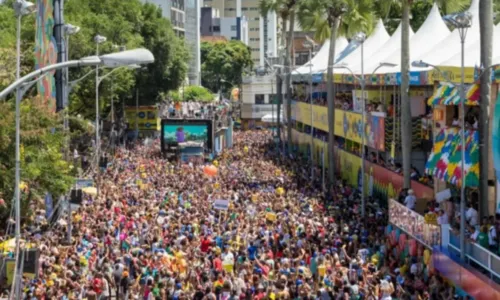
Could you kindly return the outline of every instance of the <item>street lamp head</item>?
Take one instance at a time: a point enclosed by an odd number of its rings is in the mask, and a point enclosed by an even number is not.
[[[71,35],[75,34],[79,32],[81,28],[78,26],[76,26],[71,24],[67,24],[65,25],[64,26],[64,30],[67,35]]]
[[[14,2],[13,7],[15,11],[16,16],[23,16],[28,15],[35,12],[36,11],[36,7],[34,3],[28,1],[22,0],[16,0],[18,1]]]
[[[431,65],[421,60],[417,61],[413,61],[411,65],[416,68],[427,68],[431,66]]]
[[[140,48],[138,49],[128,50],[126,51],[108,54],[99,57],[102,61],[102,65],[109,67],[115,67],[131,65],[137,64],[138,65],[142,65],[152,63],[154,62],[154,56],[149,50]]]
[[[332,66],[335,69],[347,68],[348,66],[348,64],[344,62],[343,62],[336,64]]]
[[[96,35],[94,38],[94,42],[98,44],[101,44],[107,41],[107,38],[103,36],[99,35]]]
[[[366,34],[362,32],[358,32],[360,33],[355,34],[352,39],[358,43],[360,43],[361,44],[365,42],[366,38]]]
[[[467,11],[468,12],[464,12],[445,16],[443,18],[446,23],[456,28],[461,29],[470,28],[472,25],[473,17],[471,13]]]
[[[397,64],[386,62],[381,62],[379,65],[379,67],[393,67],[397,66]]]

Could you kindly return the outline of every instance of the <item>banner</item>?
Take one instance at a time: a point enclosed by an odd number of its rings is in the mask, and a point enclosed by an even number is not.
[[[47,220],[52,214],[53,208],[53,202],[52,195],[49,193],[47,193],[45,197],[45,206],[46,216]]]
[[[358,113],[336,109],[335,112],[335,120],[334,129],[335,135],[358,143],[362,143],[362,136],[363,128],[362,115]],[[365,134],[365,145],[380,151],[385,151],[385,118],[383,117],[367,114],[366,119]],[[311,125],[311,105],[303,102],[292,101],[292,119],[307,125]],[[328,112],[327,108],[322,106],[312,105],[313,111],[312,115],[314,122],[314,127],[323,131],[328,132]]]
[[[135,130],[136,126],[136,119],[138,124],[138,129],[141,131],[157,130],[158,132],[160,129],[160,120],[158,117],[158,109],[153,106],[139,106],[138,109],[135,107],[126,107],[125,110],[126,115],[126,119],[129,125],[129,130]]]
[[[389,222],[395,225],[412,237],[419,241],[421,243],[432,249],[435,245],[440,245],[441,241],[441,228],[442,227],[425,223],[425,217],[412,210],[392,199],[389,202]]]
[[[214,207],[214,209],[218,210],[227,211],[229,208],[229,200],[224,200],[218,199],[220,200],[215,200],[213,205]]]
[[[493,158],[493,164],[497,181],[496,186],[496,213],[500,214],[500,170],[500,88],[497,93],[497,97],[496,102],[494,107],[493,118],[491,126],[492,130],[492,137],[491,150]]]

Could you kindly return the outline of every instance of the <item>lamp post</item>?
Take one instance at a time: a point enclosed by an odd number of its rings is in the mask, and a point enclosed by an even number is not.
[[[100,147],[100,136],[99,132],[100,130],[99,121],[100,123],[99,116],[99,88],[98,90],[99,84],[99,65],[96,65],[95,76],[96,74],[95,99],[96,111],[95,124],[96,122],[95,129],[96,133],[95,131],[96,137],[95,135],[96,156],[98,163],[100,158],[100,156],[99,158]],[[103,36],[99,35],[98,35],[94,37],[94,41],[96,44],[96,56],[99,56],[99,45],[107,41],[107,38]],[[97,171],[99,172],[99,168]]]
[[[460,117],[461,128],[460,132],[461,138],[461,179],[460,218],[460,257],[462,262],[465,262],[465,203],[465,189],[466,185],[465,162],[465,103],[466,99],[465,90],[465,76],[464,72],[465,68],[465,42],[467,31],[472,25],[472,16],[470,12],[464,12],[462,13],[450,15],[443,18],[446,22],[457,29],[459,33],[461,45],[461,69],[460,92],[460,100],[461,119]],[[443,72],[436,66],[420,60],[412,62],[412,66],[418,68],[433,68],[440,72],[443,77],[444,78],[451,82]]]
[[[305,66],[309,66],[309,78],[310,100],[310,108],[311,130],[310,150],[311,176],[311,181],[314,182],[314,161],[313,156],[314,142],[314,138],[313,131],[314,133],[313,118],[313,81],[312,77],[313,73],[312,66],[313,68],[312,59],[313,52],[317,44],[317,43],[306,35],[306,42],[303,43],[303,46],[308,49],[309,53],[309,63]]]
[[[361,68],[361,77],[356,76],[353,72],[346,64],[342,63],[333,66],[334,69],[347,69],[355,79],[359,82],[361,86],[362,98],[362,135],[361,133],[362,139],[362,153],[361,174],[362,172],[361,179],[361,193],[362,209],[361,213],[364,218],[366,210],[366,201],[364,193],[365,189],[365,179],[364,181],[365,174],[365,157],[364,159],[365,153],[365,134],[366,134],[365,130],[366,126],[365,119],[365,110],[364,99],[363,95],[366,84],[364,73],[364,67],[362,61]],[[371,75],[372,76],[379,68],[384,67],[395,67],[395,64],[385,62],[381,62],[374,70]],[[361,44],[361,49],[363,54],[363,44]]]
[[[464,85],[465,77],[464,73],[465,65],[464,67],[465,49],[465,40],[467,33],[467,29],[471,27],[472,23],[472,15],[468,12],[466,12],[445,17],[445,21],[455,27],[459,31],[461,46],[461,83],[460,94],[461,102],[460,100],[461,114],[461,176],[462,180],[461,185],[460,218],[460,257],[462,262],[465,262],[465,188],[466,184],[465,163],[465,93],[465,83]]]
[[[15,165],[15,186],[14,190],[15,196],[15,251],[16,249],[15,259],[14,278],[10,296],[16,299],[20,298],[22,269],[21,270],[19,265],[20,245],[20,237],[21,233],[20,228],[20,150],[20,111],[21,91],[19,88],[16,92],[15,115]],[[18,0],[13,5],[16,17],[17,17],[16,40],[16,80],[19,80],[20,76],[21,56],[21,23],[22,17],[35,12],[36,8],[33,3],[22,0]]]

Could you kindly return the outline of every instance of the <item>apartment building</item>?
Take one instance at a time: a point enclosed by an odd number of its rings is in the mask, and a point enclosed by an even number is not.
[[[203,0],[203,7],[209,7],[219,10],[221,18],[240,18],[245,17],[248,23],[248,45],[251,49],[253,62],[256,67],[265,66],[265,57],[277,57],[277,18],[275,13],[271,13],[266,17],[261,17],[259,9],[259,1],[255,0]]]
[[[163,17],[169,19],[175,32],[179,37],[183,37],[189,50],[191,59],[189,63],[188,77],[190,85],[200,85],[200,79],[201,66],[200,57],[200,16],[201,0],[141,0],[145,3],[151,3],[156,5],[161,8]]]
[[[200,29],[202,37],[211,36],[222,36],[229,40],[237,40],[241,41],[248,46],[248,22],[245,16],[239,17],[221,17],[218,9],[210,7],[201,7],[201,25]]]

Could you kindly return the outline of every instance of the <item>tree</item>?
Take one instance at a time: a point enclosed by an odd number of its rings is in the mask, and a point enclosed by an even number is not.
[[[329,38],[330,43],[327,72],[327,93],[329,132],[328,136],[329,158],[328,171],[330,184],[335,185],[335,135],[334,131],[335,123],[335,115],[334,111],[335,87],[333,75],[333,66],[335,63],[335,43],[338,35],[342,35],[350,37],[357,32],[362,31],[369,33],[373,28],[372,9],[371,1],[367,0],[307,0],[300,4],[298,18],[301,25],[305,30],[316,30],[315,39],[320,41],[324,41]]]
[[[56,198],[66,192],[71,186],[77,168],[64,160],[61,151],[65,143],[65,137],[63,132],[61,119],[56,115],[48,112],[46,107],[38,106],[36,98],[23,99],[21,106],[21,179],[29,188],[23,193],[22,212],[26,213],[31,200],[41,199],[48,191]],[[1,111],[0,118],[0,190],[6,200],[13,198],[14,186],[15,151],[14,102],[2,102],[0,106]],[[0,207],[0,219],[5,220],[9,213],[12,204],[9,200],[6,207]]]
[[[479,211],[481,216],[489,216],[488,194],[489,166],[489,139],[490,135],[489,130],[489,108],[491,93],[491,69],[488,67],[492,65],[492,56],[493,46],[492,42],[493,30],[493,6],[491,0],[480,0],[479,5],[479,23],[480,27],[481,65],[486,68],[481,78],[480,93],[480,107],[479,126],[480,170],[479,191],[480,207]]]
[[[225,41],[211,42],[202,42],[200,51],[201,55],[202,85],[214,92],[220,91],[225,92],[229,91],[234,86],[239,86],[242,82],[242,76],[246,70],[253,68],[253,62],[251,58],[251,53],[250,48],[240,41],[232,41],[227,42]]]
[[[411,172],[412,133],[411,106],[409,100],[409,86],[410,48],[409,44],[410,20],[410,0],[402,0],[403,13],[402,15],[401,60],[401,83],[400,87],[401,93],[401,123],[402,145],[403,174],[404,178],[404,188],[411,188],[411,180],[410,176]]]
[[[179,91],[172,91],[168,93],[168,97],[169,97],[175,102],[191,101],[204,102],[211,102],[215,100],[214,95],[207,89],[201,86],[188,86]]]
[[[292,48],[295,20],[295,11],[296,7],[299,2],[298,0],[260,0],[259,5],[261,15],[265,17],[267,16],[269,12],[276,12],[282,22],[281,29],[281,45],[285,47],[284,63],[286,98],[286,115],[289,120],[291,117],[291,57],[293,49]],[[283,97],[282,92],[282,79],[279,72],[277,75],[278,110],[277,119],[277,123],[280,124],[280,117],[281,105]],[[292,153],[292,123],[290,119],[287,128],[288,152]],[[287,31],[286,26],[289,23],[288,35],[286,35]],[[280,126],[278,126],[278,136],[280,136]]]

